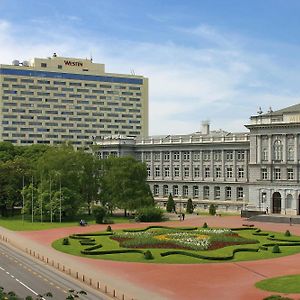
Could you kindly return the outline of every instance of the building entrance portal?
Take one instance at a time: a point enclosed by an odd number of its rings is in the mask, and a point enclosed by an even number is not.
[[[277,213],[280,214],[281,212],[281,194],[279,192],[275,192],[273,195],[272,206],[272,213],[277,214]]]

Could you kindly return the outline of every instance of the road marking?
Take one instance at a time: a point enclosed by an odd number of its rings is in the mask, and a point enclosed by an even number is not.
[[[1,270],[5,271],[5,269],[1,267],[0,268]]]

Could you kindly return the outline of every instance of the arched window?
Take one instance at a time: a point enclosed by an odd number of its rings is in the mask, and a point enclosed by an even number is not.
[[[183,186],[183,190],[182,191],[184,192],[182,193],[184,197],[187,197],[189,192],[188,190],[188,186],[184,185],[186,186]]]
[[[280,140],[276,140],[274,143],[274,160],[282,160],[282,144]]]
[[[178,195],[178,185],[174,185],[173,188],[173,196],[177,197]]]
[[[159,194],[159,186],[158,185],[154,185],[153,189],[154,195],[154,196],[158,196]]]
[[[168,185],[164,185],[163,188],[163,196],[168,196],[169,194]]]

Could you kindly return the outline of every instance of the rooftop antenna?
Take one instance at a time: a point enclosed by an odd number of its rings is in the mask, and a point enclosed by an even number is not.
[[[135,73],[134,69],[132,69],[130,70],[131,74],[131,75],[135,75]]]
[[[272,113],[273,111],[271,106],[270,105],[268,113]]]
[[[93,62],[92,52],[91,54],[90,52],[90,61]]]

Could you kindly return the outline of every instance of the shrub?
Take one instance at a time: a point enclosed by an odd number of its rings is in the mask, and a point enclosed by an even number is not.
[[[141,208],[137,211],[136,216],[136,221],[143,222],[156,222],[161,221],[163,216],[163,212],[161,209],[154,207],[144,207],[146,208]]]
[[[272,253],[280,253],[281,251],[278,244],[276,244],[273,246]]]
[[[105,217],[107,213],[107,211],[104,207],[100,206],[93,208],[93,215],[95,216],[95,220],[97,224],[102,224]]]
[[[148,251],[144,252],[144,258],[148,260],[154,259],[154,258],[150,250],[146,250]]]
[[[215,215],[216,213],[216,208],[214,204],[211,204],[209,207],[209,214],[211,215]]]
[[[110,225],[108,225],[106,231],[108,232],[112,232],[112,229]]]
[[[175,211],[175,202],[172,196],[172,194],[170,194],[168,198],[166,209],[167,212],[171,212]]]
[[[290,231],[288,230],[287,229],[284,235],[288,237],[292,236],[291,235]]]
[[[62,242],[63,245],[70,245],[70,243],[68,238],[64,238]]]
[[[208,224],[205,222],[202,227],[204,228],[208,228]]]
[[[193,213],[194,209],[193,203],[190,197],[187,202],[186,213],[191,214]]]
[[[264,300],[292,300],[292,298],[284,297],[283,297],[280,295],[272,295],[270,296],[269,296],[263,299]]]

